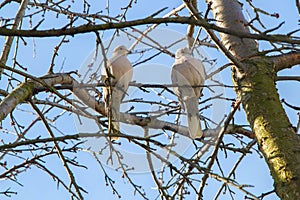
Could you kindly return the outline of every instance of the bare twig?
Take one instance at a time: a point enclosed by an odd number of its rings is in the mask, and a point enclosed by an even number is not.
[[[170,198],[162,186],[162,182],[157,178],[156,172],[154,168],[151,156],[151,152],[150,151],[146,151],[146,154],[148,163],[152,177],[159,191],[161,197],[164,197],[166,200]],[[149,137],[148,128],[144,128],[144,135],[146,138]],[[146,141],[145,143],[148,148],[151,149],[149,141]]]
[[[53,69],[55,65],[55,63],[54,65],[55,59],[58,55],[58,51],[60,47],[61,47],[63,43],[68,42],[65,40],[66,36],[64,36],[61,40],[58,45],[54,47],[54,51],[52,57],[51,63],[48,71],[48,74],[53,74]]]
[[[143,37],[153,30],[159,25],[157,24],[155,24],[146,29],[134,43],[130,46],[129,50],[130,50],[134,49],[137,44],[141,41],[142,41]],[[163,18],[166,18],[176,14],[185,7],[184,4],[181,4],[180,6],[163,16]]]
[[[216,157],[218,153],[219,147],[222,141],[222,139],[230,122],[231,121],[241,102],[242,101],[237,101],[234,106],[232,110],[228,116],[225,122],[224,121],[224,126],[221,130],[218,136],[216,144],[213,152],[210,158],[210,162],[208,164],[207,168],[210,169],[211,169],[214,163]],[[198,197],[196,197],[200,200],[202,197],[203,191],[206,184],[207,178],[208,180],[209,175],[207,172],[202,178],[202,179],[198,192]]]
[[[25,10],[28,4],[29,0],[22,0],[17,13],[16,16],[14,23],[12,26],[11,30],[17,30],[22,20],[25,13]],[[11,47],[14,37],[15,36],[7,36],[6,39],[5,44],[2,50],[2,52],[0,58],[0,63],[5,64],[6,64]],[[0,75],[1,77],[2,70],[0,67]]]
[[[248,154],[243,153],[245,154],[242,154],[233,167],[229,173],[229,176],[228,174],[227,179],[230,179],[231,177],[235,172],[238,166],[245,157]],[[217,200],[223,189],[226,185],[226,183],[223,183],[223,184],[219,189],[214,198],[214,200]],[[256,140],[252,140],[245,148],[246,151],[249,151],[252,147],[252,146],[256,144]]]
[[[58,142],[55,140],[53,140],[53,142],[57,151],[57,153],[62,162],[64,167],[65,167],[66,171],[69,176],[70,180],[70,186],[74,186],[76,192],[78,196],[78,198],[76,195],[76,198],[81,199],[83,199],[82,192],[81,194],[82,189],[77,183],[76,181],[73,173],[69,166],[67,161],[63,154],[61,149],[59,146]],[[44,125],[48,132],[52,139],[56,137],[52,131],[48,123],[43,114],[35,104],[30,101],[30,103],[31,105],[43,122]]]

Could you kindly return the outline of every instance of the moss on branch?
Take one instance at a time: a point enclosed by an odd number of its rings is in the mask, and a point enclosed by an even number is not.
[[[300,139],[294,130],[283,108],[276,88],[275,81],[276,72],[272,66],[273,63],[270,58],[262,57],[248,62],[244,62],[244,65],[250,70],[243,72],[243,75],[239,75],[240,71],[236,70],[234,76],[234,83],[239,86],[246,85],[251,87],[240,87],[237,91],[238,95],[242,98],[242,102],[249,122],[256,136],[260,149],[263,153],[272,175],[277,194],[283,199],[300,199],[300,155]]]

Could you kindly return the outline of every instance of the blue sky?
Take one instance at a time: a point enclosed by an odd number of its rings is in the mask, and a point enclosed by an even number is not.
[[[19,193],[12,199],[41,199],[42,195],[44,200],[57,199],[69,199],[69,194],[61,187],[57,188],[56,182],[39,169],[32,167],[17,178],[24,186],[11,182],[1,180],[0,190],[4,190],[10,187]],[[25,38],[26,47],[21,41],[19,45],[18,61],[28,68],[28,72],[36,76],[44,75],[47,71],[51,61],[53,49],[59,42],[61,38]],[[61,71],[65,72],[86,68],[87,59],[93,52],[95,48],[95,35],[91,33],[66,38],[70,41],[61,47],[55,65],[55,72]],[[110,187],[105,186],[104,176],[97,163],[90,153],[82,151],[76,155],[80,163],[87,165],[89,169],[71,168],[75,171],[77,183],[89,191],[85,199],[119,199],[112,192]],[[270,191],[273,183],[268,169],[263,158],[253,151],[252,155],[246,158],[238,168],[236,175],[237,181],[241,184],[248,184],[256,186],[248,189],[256,195]],[[272,13],[280,13],[279,19],[267,17],[261,17],[267,28],[275,27],[284,20],[285,24],[275,33],[287,33],[299,28],[297,20],[299,19],[294,2],[275,0],[273,2],[253,0],[254,4]],[[167,11],[180,5],[181,1],[163,1],[155,0],[150,3],[146,2],[140,2],[127,12],[127,20],[131,20],[146,17],[164,7],[168,7]],[[134,191],[126,179],[121,178],[121,174],[110,167],[104,167],[111,176],[117,180],[115,185],[123,199],[141,199],[139,195],[134,195]],[[294,93],[300,89],[294,82],[279,82],[278,86],[280,97],[295,105],[299,104],[299,93]],[[131,173],[131,177],[139,184],[143,185],[149,198],[154,199],[157,194],[154,183],[149,179],[149,173]],[[86,125],[80,128],[76,123],[76,119],[65,115],[61,120],[55,123],[66,133],[74,133],[78,131],[87,130]],[[50,169],[60,174],[64,179],[68,180],[60,161],[54,155],[44,160]],[[239,154],[230,153],[226,159],[222,151],[219,156],[220,162],[224,164],[224,173],[227,174],[238,158]],[[173,60],[165,55],[148,63],[142,67],[158,67],[166,68],[172,64]],[[217,58],[216,68],[222,66],[228,62],[220,52],[204,48],[203,50],[212,58]],[[209,185],[205,191],[205,199],[212,199],[221,183],[210,179]],[[160,25],[161,30],[168,30],[178,32],[172,36],[185,35],[186,25]],[[16,3],[12,3],[0,10],[0,16],[7,17],[13,17],[17,8]],[[49,137],[42,125],[38,124],[26,137],[33,138],[38,136]],[[126,6],[126,1],[121,5],[119,0],[110,1],[110,15],[120,14],[120,7]],[[51,21],[46,21],[39,29],[52,27],[63,24],[66,20],[61,16]],[[230,67],[220,73],[218,79],[231,86]],[[105,1],[97,2],[92,2],[91,12],[96,12],[105,8]],[[300,75],[299,66],[292,69],[281,71],[279,75]],[[22,119],[23,111],[17,109],[16,115],[21,123],[28,124],[34,117]],[[236,115],[236,122],[240,124],[246,124],[244,113],[240,110]],[[290,109],[286,108],[288,116],[294,125],[297,121],[297,114]],[[235,99],[235,93],[228,88],[217,92],[224,92],[224,96]],[[215,111],[209,110],[204,114],[209,116],[218,115],[217,118],[223,118],[218,112],[222,108],[216,108]],[[113,31],[103,32],[103,41],[108,42]],[[75,10],[82,11],[81,3],[76,2],[71,7]],[[237,144],[237,140],[230,136],[225,136],[225,141]],[[119,36],[115,44],[126,41],[129,47],[130,42]],[[236,199],[242,199],[245,195],[233,189],[237,194]],[[3,134],[3,139],[8,140],[15,136],[7,134]],[[213,95],[207,88],[204,92],[204,97]],[[225,114],[229,113],[230,107],[228,104],[224,106]],[[261,43],[260,49],[271,48],[265,43]],[[7,65],[12,65],[12,51]],[[169,80],[159,77],[160,73],[153,73],[160,80]],[[24,20],[23,27],[28,28],[28,20]],[[4,45],[4,37],[0,37],[0,46]],[[5,120],[3,126],[9,127],[9,120]],[[28,110],[28,106],[24,105],[17,108]],[[130,60],[135,60],[136,55],[129,55]],[[0,89],[5,83],[5,79],[0,81]],[[228,193],[219,199],[229,199]],[[275,194],[264,199],[276,199]],[[40,18],[34,18],[32,22],[37,23]],[[199,7],[203,8],[204,2],[199,2]],[[143,160],[135,160],[136,163],[142,164]],[[190,195],[186,199],[194,199],[194,195]],[[145,78],[154,75],[149,72]],[[244,9],[245,13],[249,8],[245,5]],[[191,146],[185,154],[193,150]],[[159,41],[167,43],[163,38]],[[136,68],[141,70],[142,73],[145,68]],[[141,30],[145,27],[135,27]],[[52,112],[53,117],[58,112]],[[190,145],[192,141],[185,141]],[[216,166],[214,171],[219,172]],[[170,34],[166,38],[171,39]],[[129,146],[128,151],[132,151]]]

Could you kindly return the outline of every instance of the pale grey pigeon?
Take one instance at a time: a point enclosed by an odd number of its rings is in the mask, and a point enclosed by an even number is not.
[[[115,131],[119,132],[120,128],[119,122],[120,120],[120,105],[122,101],[125,96],[129,86],[129,84],[132,79],[133,73],[133,69],[131,64],[127,58],[128,51],[125,46],[122,45],[117,47],[113,50],[113,56],[108,60],[107,65],[110,75],[110,79],[112,87],[111,96],[111,100],[110,98],[111,104],[112,124]],[[109,87],[103,87],[103,94],[106,106],[107,111],[109,103],[107,102]],[[103,65],[101,72],[103,79],[107,80],[108,76],[107,71]],[[113,140],[119,139],[118,137],[114,137]]]
[[[198,103],[199,98],[200,98],[203,87],[191,87],[198,85],[203,85],[205,80],[205,69],[203,63],[199,60],[192,57],[191,52],[188,48],[181,48],[176,51],[174,65],[173,63],[171,74],[172,84],[180,86],[185,86],[183,87],[174,87],[174,91],[177,96],[187,115],[189,134],[192,139],[198,138],[202,138],[203,134],[202,130],[199,116]]]

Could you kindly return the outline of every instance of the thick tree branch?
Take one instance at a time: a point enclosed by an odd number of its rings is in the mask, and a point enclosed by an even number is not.
[[[299,81],[300,83],[300,76],[277,76],[276,79],[276,81]]]
[[[241,11],[241,4],[234,0],[224,1],[218,0],[220,1],[213,1],[207,0],[211,5],[212,10],[215,17],[216,23],[219,27],[225,28],[231,30],[237,30],[243,34],[250,34],[249,28],[246,25],[247,23]],[[229,52],[230,52],[236,57],[240,59],[250,56],[258,52],[257,46],[255,41],[251,38],[245,39],[232,34],[225,34],[221,32],[220,35],[223,44]]]
[[[206,29],[206,30],[208,34],[215,43],[216,45],[227,57],[229,59],[236,65],[239,66],[240,64],[239,62],[222,43],[212,30],[208,29]],[[190,11],[192,13],[196,20],[202,21],[203,20],[201,16],[200,16],[195,8],[189,2],[185,0],[184,2],[186,6]]]
[[[293,67],[294,66],[300,64],[300,52],[296,51],[298,52],[291,52],[277,56],[272,57],[270,58],[273,62],[274,63],[274,67],[277,72],[284,69]]]
[[[18,104],[22,103],[32,97],[43,85],[42,83],[41,85],[41,81],[45,85],[52,86],[52,85],[65,83],[68,84],[72,83],[70,77],[68,80],[66,76],[60,75],[56,75],[49,78],[49,76],[42,77],[38,82],[34,80],[30,80],[23,83],[16,88],[7,96],[0,102],[0,121],[2,121],[7,115],[13,111]]]
[[[299,38],[289,36],[285,35],[275,34],[253,34],[239,31],[235,29],[223,28],[207,22],[206,20],[196,20],[189,17],[171,17],[169,18],[148,18],[136,20],[117,23],[93,24],[87,24],[75,27],[69,28],[58,29],[38,30],[15,30],[9,29],[2,27],[0,29],[0,35],[7,36],[37,37],[56,37],[68,35],[73,35],[93,32],[103,30],[116,29],[120,29],[128,27],[143,25],[154,24],[176,23],[183,24],[191,24],[203,27],[207,29],[210,29],[242,38],[246,38],[276,42],[282,42],[292,44],[300,44]]]
[[[231,35],[221,34],[222,41],[235,56],[242,58],[243,68],[235,67],[233,71],[233,81],[236,86],[249,86],[246,88],[236,88],[237,96],[242,99],[242,103],[249,122],[252,129],[255,133],[259,147],[263,154],[271,172],[274,181],[274,185],[277,195],[284,199],[300,199],[300,193],[299,187],[300,183],[300,159],[298,154],[300,151],[299,145],[300,139],[295,133],[279,99],[274,79],[276,76],[276,71],[272,68],[273,64],[272,58],[263,56],[250,59],[246,59],[257,52],[254,41],[248,40],[242,40]],[[219,26],[226,27],[246,33],[249,32],[245,22],[239,1],[235,0],[214,0],[212,5],[212,9]],[[283,60],[278,59],[277,63],[283,65]],[[284,56],[285,59],[292,59],[291,56]]]
[[[32,78],[26,82],[22,83],[3,99],[0,103],[0,122],[10,113],[14,110],[17,105],[26,101],[30,99],[34,95],[39,92],[48,90],[52,90],[53,86],[58,85],[63,85],[65,84],[69,86],[71,85],[74,87],[68,87],[77,97],[80,100],[86,105],[102,115],[106,116],[107,114],[103,102],[99,102],[93,97],[74,79],[68,74],[54,74],[48,75],[38,78],[31,76],[19,71],[20,70],[10,69],[17,73],[24,75]],[[160,129],[172,131],[188,137],[189,136],[187,127],[178,125],[173,123],[162,121],[155,118],[157,117],[139,117],[135,115],[131,114],[121,113],[120,120],[125,123],[135,125],[156,129]],[[253,138],[250,132],[242,128],[238,128],[236,127],[231,127],[228,131],[228,133],[239,133],[248,137]],[[204,136],[209,137],[213,136],[218,133],[219,129],[209,129],[204,131]],[[8,69],[10,68],[2,64],[2,68]],[[74,105],[71,101],[70,104]],[[56,94],[60,94],[57,91]]]

